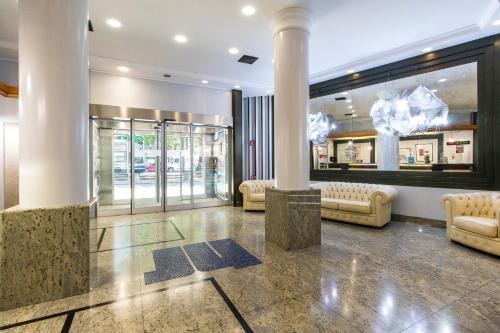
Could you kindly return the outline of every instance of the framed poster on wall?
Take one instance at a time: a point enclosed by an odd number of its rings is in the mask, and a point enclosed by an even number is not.
[[[408,157],[411,156],[411,148],[399,148],[399,162],[402,163],[408,163]]]
[[[426,161],[425,157],[429,155],[429,161],[433,163],[433,145],[432,143],[429,143],[425,144],[417,144],[415,145],[416,151],[416,161],[419,162],[424,162]]]

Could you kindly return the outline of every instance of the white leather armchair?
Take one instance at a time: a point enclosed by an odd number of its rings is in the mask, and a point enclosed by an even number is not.
[[[500,256],[500,192],[474,192],[476,193],[452,194],[444,195],[441,200],[441,205],[446,211],[447,234],[450,239],[486,252]]]
[[[381,227],[388,223],[391,219],[392,205],[392,201],[397,195],[396,189],[390,186],[373,184],[338,182],[313,183],[312,187],[321,190],[321,216],[323,218],[372,226]]]
[[[239,187],[240,192],[243,194],[243,206],[244,210],[254,210],[265,211],[265,189],[274,187],[274,180],[248,180],[241,183]]]

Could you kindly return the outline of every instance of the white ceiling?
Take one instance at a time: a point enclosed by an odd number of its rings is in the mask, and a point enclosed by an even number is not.
[[[500,32],[500,26],[493,26],[492,22],[500,18],[499,0],[460,0],[458,6],[456,0],[295,0],[89,0],[91,18],[95,32],[90,35],[91,70],[122,75],[115,69],[119,65],[127,65],[132,70],[126,75],[201,86],[200,79],[209,80],[207,87],[230,90],[235,83],[241,86],[245,95],[262,94],[273,88],[273,47],[269,23],[273,13],[287,6],[306,6],[312,9],[315,16],[311,34],[310,70],[312,83],[343,75],[351,68],[357,71],[419,54],[424,47],[440,48]],[[17,0],[1,0],[0,5],[0,58],[15,58],[17,46]],[[231,55],[226,51],[231,47],[236,47],[243,53],[260,57],[253,66],[236,62],[240,55]],[[241,14],[241,8],[249,3],[258,10],[254,16],[246,17]],[[120,20],[123,25],[120,29],[112,29],[104,22],[111,17]],[[179,45],[172,39],[175,34],[185,34],[189,40],[187,44]],[[163,79],[162,73],[173,74],[171,79]]]

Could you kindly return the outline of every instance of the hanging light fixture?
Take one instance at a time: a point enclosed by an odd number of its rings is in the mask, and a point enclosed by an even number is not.
[[[330,132],[336,128],[332,116],[325,112],[325,96],[322,100],[323,105],[322,112],[318,112],[314,114],[309,114],[309,136],[311,141],[315,144],[321,144],[325,143],[327,139]]]
[[[448,106],[431,91],[426,87],[420,84],[412,91],[407,90],[400,94],[396,94],[392,97],[377,100],[373,105],[370,114],[373,121],[374,128],[379,132],[386,135],[398,135],[407,136],[415,133],[427,131],[431,127],[446,125],[449,110]]]
[[[348,142],[348,144],[344,152],[344,155],[346,159],[354,162],[357,158],[359,156],[359,152],[358,148],[353,145],[353,138],[351,135],[351,138]],[[353,133],[353,117],[351,113],[351,134]]]

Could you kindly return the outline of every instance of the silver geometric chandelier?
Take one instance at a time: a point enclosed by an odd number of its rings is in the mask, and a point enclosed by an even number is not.
[[[447,105],[425,86],[420,85],[412,91],[406,91],[386,99],[379,99],[373,105],[370,114],[373,121],[374,128],[379,132],[386,135],[396,135],[407,136],[419,132],[424,132],[433,127],[441,126],[447,124],[447,118],[449,110]]]
[[[315,144],[321,144],[325,143],[330,133],[335,127],[331,115],[327,114],[323,112],[318,112],[314,114],[309,114],[309,139]]]

